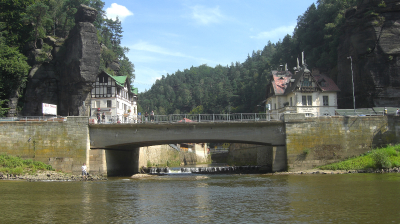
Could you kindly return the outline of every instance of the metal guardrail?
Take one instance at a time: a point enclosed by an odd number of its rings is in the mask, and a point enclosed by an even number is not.
[[[88,121],[92,124],[104,124],[127,123],[181,123],[204,122],[251,122],[266,121],[279,120],[282,114],[283,113],[271,113],[267,114],[255,113],[241,113],[237,114],[182,114],[160,115],[148,116],[147,118],[143,115],[138,115],[138,119],[134,121],[129,122],[119,121],[110,116],[106,116],[104,121],[102,120],[98,121],[96,117],[90,117]]]
[[[63,122],[67,121],[67,117],[62,117],[56,116],[52,117],[46,116],[26,116],[24,117],[0,117],[0,122],[40,122]]]
[[[181,123],[204,122],[251,122],[266,121],[279,120],[282,114],[283,113],[272,113],[268,114],[262,113],[241,113],[237,114],[182,114],[160,115],[154,115],[153,117],[149,116],[146,121],[145,115],[138,115],[138,123]]]
[[[160,115],[148,116],[146,120],[145,115],[137,115],[137,120],[127,121],[129,122],[118,120],[116,116],[106,116],[105,121],[101,120],[100,124],[132,123],[181,123],[204,122],[249,122],[272,121],[279,121],[284,113],[279,113],[279,111],[273,111],[269,113],[245,113],[223,114],[182,114]],[[10,122],[14,121],[23,122],[66,122],[68,117],[53,116],[55,117],[45,116],[26,116],[24,117],[0,117],[0,122]],[[358,111],[355,113],[351,111],[342,112],[334,116],[384,116],[383,111]],[[98,124],[97,116],[96,117],[89,117],[89,124]],[[395,113],[387,113],[391,116],[396,115]]]

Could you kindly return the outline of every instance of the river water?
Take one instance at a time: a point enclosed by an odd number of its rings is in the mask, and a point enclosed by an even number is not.
[[[284,175],[196,175],[191,174],[156,176],[146,179],[111,178],[107,181],[97,182],[46,182],[0,181],[0,223],[400,223],[400,174],[388,174]]]

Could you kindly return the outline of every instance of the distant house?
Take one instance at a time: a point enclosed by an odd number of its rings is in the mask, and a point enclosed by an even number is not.
[[[333,80],[321,73],[316,69],[312,72],[305,67],[298,70],[296,70],[294,75],[289,71],[272,71],[270,81],[267,87],[266,101],[267,107],[272,111],[280,113],[304,113],[307,117],[318,116],[330,116],[335,115],[335,109],[337,109],[337,92],[340,90]]]
[[[93,84],[93,88],[91,94],[91,116],[97,117],[98,112],[101,116],[104,113],[106,117],[106,123],[137,123],[137,102],[138,88],[131,87],[127,76],[113,76],[103,71],[98,74],[95,82]]]

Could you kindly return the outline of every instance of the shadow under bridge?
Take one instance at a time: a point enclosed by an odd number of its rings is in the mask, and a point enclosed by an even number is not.
[[[229,123],[156,123],[134,124],[119,124],[89,125],[90,141],[90,149],[97,149],[120,150],[133,150],[139,147],[155,145],[183,143],[207,143],[216,142],[243,143],[274,146],[285,146],[285,130],[283,121],[267,121],[265,122],[251,122]]]

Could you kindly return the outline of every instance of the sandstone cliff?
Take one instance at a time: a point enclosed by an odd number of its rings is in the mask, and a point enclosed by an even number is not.
[[[347,57],[352,56],[356,102],[356,107],[390,106],[395,107],[400,107],[400,18],[400,2],[397,0],[363,0],[357,7],[347,10],[346,15],[346,22],[341,40],[338,49],[338,78],[337,83],[341,91],[338,97],[339,108],[353,108],[352,93],[352,85],[351,60]]]
[[[33,67],[29,75],[27,86],[25,91],[24,106],[21,115],[37,116],[42,114],[42,103],[58,104],[58,114],[62,116],[74,115],[75,116],[89,115],[90,105],[90,94],[92,85],[99,71],[101,48],[97,40],[97,31],[93,24],[97,14],[96,10],[87,6],[81,5],[75,17],[76,26],[69,33],[68,37],[65,41],[61,38],[56,40],[50,37],[39,41],[46,44],[39,44],[39,49],[34,49],[28,45],[26,48],[26,53],[29,57],[29,62]],[[46,59],[39,60],[43,54],[48,54]],[[45,47],[50,45],[50,49]]]

